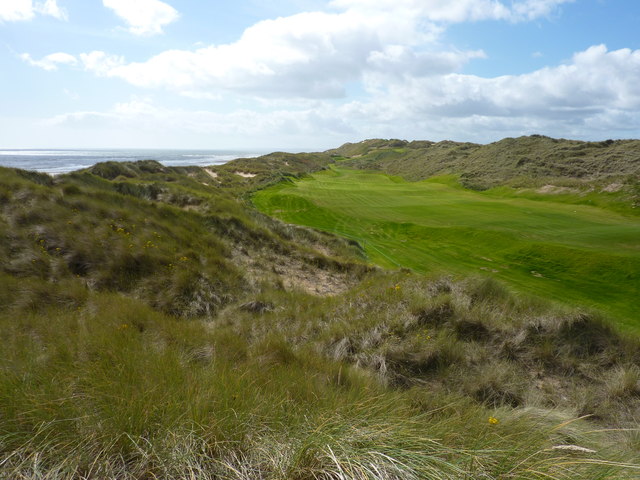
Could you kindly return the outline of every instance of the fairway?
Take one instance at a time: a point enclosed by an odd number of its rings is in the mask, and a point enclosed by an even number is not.
[[[420,182],[409,182],[379,173],[333,168],[292,183],[282,183],[256,193],[252,199],[259,210],[288,222],[313,227],[359,241],[371,261],[386,267],[406,267],[419,272],[447,272],[460,275],[479,274],[498,278],[517,291],[544,297],[569,305],[597,309],[614,318],[625,327],[640,331],[638,300],[640,289],[640,219],[592,206],[542,201],[463,189],[449,178],[436,178]]]

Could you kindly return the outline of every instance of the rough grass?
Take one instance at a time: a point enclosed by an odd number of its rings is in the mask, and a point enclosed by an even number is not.
[[[401,341],[403,328],[414,333],[413,327],[397,323],[403,304],[416,306],[444,288],[445,280],[426,284],[389,277],[343,299],[308,297],[304,294],[263,292],[273,306],[272,312],[244,308],[229,310],[215,324],[171,318],[122,295],[100,293],[78,298],[73,306],[51,306],[44,315],[16,309],[0,314],[0,333],[4,352],[0,362],[0,478],[13,479],[215,479],[293,478],[378,479],[417,478],[450,479],[485,478],[635,478],[639,462],[627,432],[608,432],[583,420],[567,421],[574,416],[567,410],[512,409],[507,402],[486,403],[419,383],[401,389],[385,387],[380,370],[352,360],[361,353],[371,357],[375,351],[363,350],[356,337],[369,338],[371,329],[381,329],[380,345]],[[342,360],[334,360],[335,338],[352,338],[353,346]],[[429,340],[411,340],[404,348],[428,348]],[[390,365],[385,375],[393,382],[400,372]],[[366,304],[353,304],[366,293]]]
[[[600,190],[615,190],[614,203],[627,210],[633,205],[640,206],[640,195],[637,179],[640,175],[640,143],[636,140],[608,140],[600,142],[587,142],[551,138],[537,135],[527,137],[509,138],[486,145],[445,141],[436,143],[427,141],[409,142],[398,140],[369,140],[356,144],[347,144],[337,149],[328,151],[337,160],[346,165],[363,169],[376,169],[392,175],[399,175],[409,180],[421,180],[438,175],[454,174],[459,176],[464,187],[482,190],[503,185],[541,187],[548,184],[573,187],[588,190],[595,186]]]
[[[610,426],[634,425],[640,410],[637,377],[640,360],[640,345],[636,338],[623,338],[600,317],[577,311],[557,311],[538,301],[513,296],[493,280],[480,279],[456,282],[448,278],[426,280],[405,274],[382,278],[377,274],[345,296],[336,298],[316,298],[300,293],[265,291],[240,308],[228,308],[214,321],[215,326],[232,327],[241,338],[268,339],[277,334],[287,341],[283,344],[295,349],[303,345],[333,360],[346,362],[375,373],[381,383],[390,387],[403,389],[426,386],[433,391],[465,395],[489,407],[558,408],[577,416],[589,415],[592,419]],[[269,308],[247,308],[246,305],[261,305]]]
[[[414,183],[381,174],[334,168],[293,183],[284,183],[257,192],[253,198],[255,205],[263,211],[289,222],[310,226],[359,241],[371,260],[388,267],[407,267],[419,272],[445,271],[465,275],[481,273],[504,281],[518,291],[533,293],[545,298],[604,311],[630,329],[638,329],[638,304],[632,300],[640,293],[640,258],[636,242],[640,235],[640,224],[635,216],[622,215],[601,207],[502,195],[497,191],[477,192],[464,189],[445,176]]]
[[[3,260],[0,270],[9,276],[25,279],[23,284],[28,285],[31,278],[54,283],[76,279],[91,290],[123,292],[141,299],[169,314],[188,317],[212,315],[223,306],[237,298],[239,292],[261,279],[276,284],[281,278],[272,272],[268,263],[254,269],[250,276],[236,259],[240,255],[256,258],[277,256],[295,259],[301,267],[313,269],[321,264],[324,272],[367,271],[358,264],[356,249],[344,241],[299,228],[285,226],[245,208],[236,190],[222,191],[203,184],[203,169],[168,169],[154,162],[141,162],[137,164],[99,164],[88,171],[55,178],[7,169],[0,169],[0,189],[6,193],[0,209],[0,254]],[[37,300],[39,294],[26,295],[20,301]],[[323,254],[313,248],[322,245]]]
[[[275,156],[272,170],[250,172],[251,161],[222,170],[216,179],[200,168],[171,169],[153,162],[107,165],[57,178],[1,168],[0,172],[0,480],[151,479],[507,479],[629,479],[638,477],[639,346],[636,340],[622,337],[596,316],[583,312],[553,310],[547,303],[516,297],[495,280],[428,278],[403,271],[388,273],[362,265],[359,245],[305,228],[285,225],[248,209],[241,197],[292,169],[298,177],[326,166],[327,157]],[[309,295],[299,278],[320,282],[345,279],[338,296]],[[256,177],[240,177],[234,171],[256,173]],[[285,260],[298,270],[284,270]]]

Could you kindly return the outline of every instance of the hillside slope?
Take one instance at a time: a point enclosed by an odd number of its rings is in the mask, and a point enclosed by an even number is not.
[[[49,480],[325,479],[382,480],[424,478],[437,480],[490,479],[634,479],[640,467],[636,426],[640,417],[640,340],[626,338],[597,316],[514,295],[489,278],[458,279],[418,275],[406,270],[386,271],[368,264],[358,243],[274,220],[253,210],[247,196],[278,181],[293,182],[341,161],[327,154],[274,154],[209,168],[166,168],[154,161],[99,164],[87,170],[57,177],[18,170],[0,170],[0,479]]]
[[[603,189],[612,184],[634,185],[625,188],[625,193],[635,201],[639,201],[637,185],[640,174],[640,140],[609,140],[601,142],[587,142],[551,138],[537,135],[527,137],[509,138],[486,145],[445,141],[441,142],[389,140],[369,140],[355,144],[347,144],[326,153],[346,159],[343,165],[363,169],[376,169],[392,175],[399,175],[412,181],[425,179],[435,175],[451,174],[460,175],[462,184],[469,188],[484,189],[506,184],[517,186],[542,186],[548,183],[575,184],[586,182],[599,182]]]
[[[246,187],[243,176],[225,187],[211,188],[220,182],[201,168],[167,168],[151,160],[134,164],[99,164],[86,171],[52,178],[45,174],[0,168],[0,255],[4,260],[0,272],[10,283],[23,286],[32,281],[79,283],[95,291],[113,291],[127,293],[178,317],[212,315],[225,305],[244,296],[262,282],[307,285],[312,288],[315,271],[322,271],[337,286],[346,286],[346,272],[364,272],[366,268],[355,263],[357,249],[338,239],[295,227],[287,227],[246,208],[239,197]],[[38,304],[40,292],[25,291],[16,297],[13,288],[8,288],[12,301]],[[349,256],[348,260],[336,259],[341,255]],[[319,245],[328,257],[316,250]]]
[[[501,280],[515,291],[583,308],[594,308],[607,313],[612,320],[632,331],[640,331],[638,303],[633,301],[640,293],[640,257],[638,250],[640,223],[637,216],[622,215],[600,206],[574,203],[561,203],[505,194],[501,191],[478,192],[462,188],[448,178],[437,177],[424,182],[409,182],[382,174],[335,167],[328,171],[320,172],[298,181],[280,184],[256,193],[253,198],[254,204],[264,212],[288,222],[315,228],[356,240],[363,246],[370,259],[387,267],[405,267],[417,272],[442,272],[464,276],[480,274]]]

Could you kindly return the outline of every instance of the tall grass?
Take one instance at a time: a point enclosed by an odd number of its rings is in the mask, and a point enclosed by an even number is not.
[[[554,311],[547,305],[514,296],[494,281],[419,277],[407,271],[385,273],[361,264],[358,246],[311,230],[287,226],[247,211],[238,195],[247,190],[232,170],[221,173],[219,190],[203,184],[213,179],[198,169],[171,170],[153,163],[108,166],[55,179],[27,172],[0,169],[0,480],[299,479],[575,479],[636,478],[638,474],[638,433],[632,426],[640,405],[638,341],[621,337],[591,313]],[[354,287],[336,296],[318,297],[282,280],[286,273],[275,272],[286,260],[319,282],[338,274]],[[295,174],[323,166],[321,157],[295,163],[297,157],[275,156],[272,163],[287,162]]]
[[[0,315],[4,353],[0,362],[0,479],[35,479],[250,478],[306,478],[367,479],[419,478],[450,479],[487,478],[633,478],[632,456],[622,445],[611,446],[616,436],[588,432],[591,427],[582,421],[561,425],[562,414],[523,412],[502,408],[487,408],[464,398],[415,387],[405,392],[384,388],[373,374],[341,362],[334,362],[306,347],[288,344],[285,337],[276,333],[251,341],[227,328],[210,328],[207,324],[170,318],[135,301],[116,295],[92,295],[78,308],[53,308],[46,314]]]

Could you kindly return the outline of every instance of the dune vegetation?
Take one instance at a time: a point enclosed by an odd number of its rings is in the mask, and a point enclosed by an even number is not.
[[[633,207],[634,183],[626,180],[617,192],[590,192],[602,203],[582,205],[568,198],[536,199],[538,186],[503,186],[481,192],[464,189],[453,176],[412,183],[400,178],[350,170],[368,154],[331,151],[317,154],[274,154],[209,168],[166,168],[156,162],[108,163],[58,177],[12,169],[0,170],[0,480],[138,479],[634,479],[640,474],[640,342],[633,329],[633,288],[637,288],[637,252],[632,247],[638,226]],[[428,230],[440,252],[400,254],[398,245],[409,247]],[[612,284],[610,295],[584,277],[604,267]],[[447,221],[456,221],[456,212],[466,217],[466,227],[434,234]],[[509,261],[514,265],[505,275],[478,268]],[[252,201],[273,215],[315,227],[289,225],[256,211]],[[534,247],[553,244],[557,257],[540,257]],[[519,229],[538,236],[533,247],[517,237]],[[532,275],[527,263],[557,259]],[[546,286],[554,274],[560,281],[552,288],[533,289],[536,281]],[[588,252],[592,264],[581,265],[582,257],[565,252]],[[416,223],[415,216],[428,216],[440,225]],[[407,217],[393,224],[388,208]],[[471,252],[456,235],[478,243]],[[470,214],[461,207],[483,209],[485,217]],[[511,252],[490,248],[514,241]],[[526,222],[517,215],[523,207],[532,211]],[[501,216],[491,238],[485,230]],[[447,241],[460,257],[444,252]],[[441,199],[442,216],[430,194]]]

